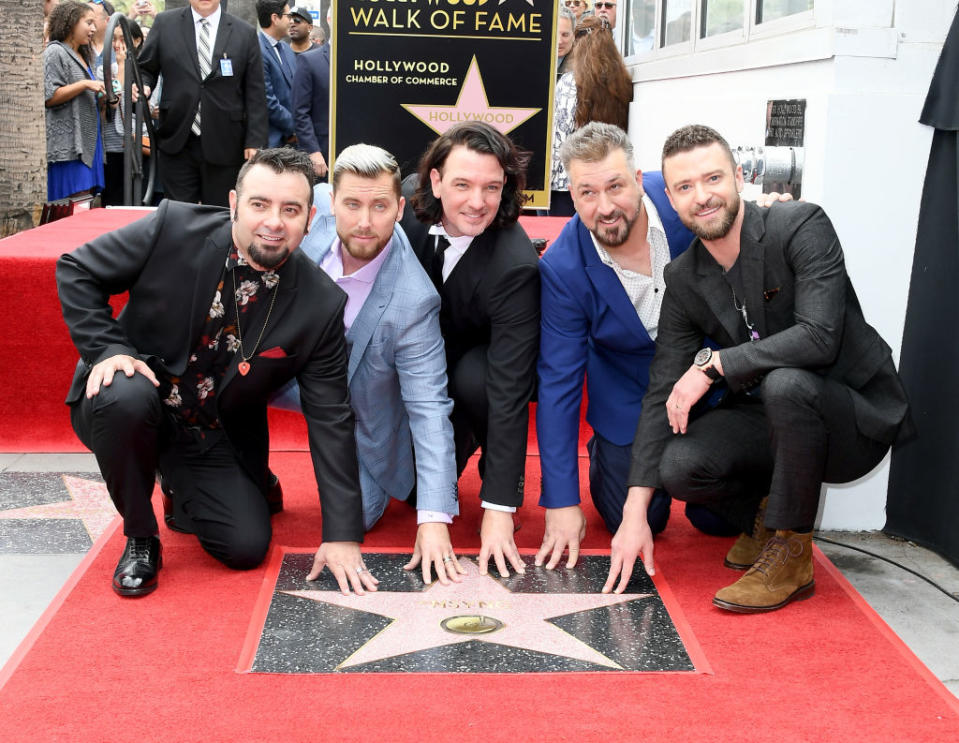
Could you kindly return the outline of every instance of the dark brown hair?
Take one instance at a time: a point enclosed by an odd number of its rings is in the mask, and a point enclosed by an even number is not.
[[[53,8],[48,19],[48,37],[50,41],[66,42],[79,22],[89,13],[93,13],[94,9],[89,4],[72,0],[64,0]],[[89,43],[79,46],[78,52],[87,64],[92,66],[95,56]]]
[[[308,209],[313,203],[313,188],[315,180],[313,164],[308,155],[304,152],[288,148],[282,147],[257,150],[253,156],[243,164],[237,176],[236,187],[237,195],[241,193],[243,180],[250,169],[256,165],[264,165],[277,174],[281,174],[289,172],[300,173],[306,178],[309,188]]]
[[[526,169],[529,161],[530,153],[518,149],[508,137],[486,123],[471,121],[455,125],[434,141],[421,158],[418,169],[418,184],[411,201],[416,217],[424,223],[433,224],[440,222],[443,212],[441,202],[433,195],[430,173],[435,167],[441,174],[448,155],[456,145],[461,145],[475,152],[494,155],[503,169],[506,177],[498,211],[491,225],[497,229],[517,222],[524,201],[522,192],[526,183]]]
[[[608,20],[601,16],[589,16],[580,19],[576,26],[572,60],[577,92],[577,104],[574,116],[575,125],[578,129],[593,120],[608,123],[627,129],[629,104],[633,96],[632,80],[620,54],[615,45]]]
[[[727,140],[715,130],[703,125],[688,125],[678,129],[671,134],[667,138],[663,146],[661,162],[661,169],[664,169],[665,160],[674,155],[718,143],[728,155],[733,171],[735,172],[737,164]]]

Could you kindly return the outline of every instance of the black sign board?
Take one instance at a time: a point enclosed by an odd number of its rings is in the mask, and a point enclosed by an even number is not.
[[[556,59],[555,0],[335,0],[331,56],[331,89],[332,105],[330,148],[333,158],[348,145],[363,142],[383,147],[396,157],[404,175],[414,171],[422,153],[433,139],[458,122],[472,119],[486,121],[510,137],[520,147],[533,153],[527,175],[527,207],[548,207],[553,95]]]
[[[766,132],[765,141],[765,146],[779,146],[802,147],[804,143],[804,118],[806,103],[806,99],[796,99],[792,100],[767,100]]]

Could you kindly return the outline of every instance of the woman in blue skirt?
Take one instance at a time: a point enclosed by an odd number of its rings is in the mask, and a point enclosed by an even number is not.
[[[49,43],[43,54],[48,174],[48,202],[102,189],[104,182],[104,157],[100,126],[99,103],[104,97],[104,83],[96,79],[92,69],[93,55],[91,43],[96,31],[94,13],[90,5],[74,0],[64,0],[52,10],[49,19]]]

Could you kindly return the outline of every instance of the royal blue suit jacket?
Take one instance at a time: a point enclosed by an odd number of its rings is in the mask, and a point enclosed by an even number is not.
[[[601,261],[585,224],[575,215],[540,261],[541,289],[541,324],[540,353],[537,367],[539,383],[536,422],[542,472],[542,492],[539,505],[552,508],[579,504],[578,442],[584,374],[588,393],[587,421],[596,432],[618,446],[632,443],[649,379],[649,368],[656,348],[614,271]],[[643,188],[654,204],[664,228],[673,259],[687,248],[694,236],[683,226],[667,199],[661,174],[653,172],[643,174]]]
[[[348,379],[352,407],[356,416],[356,440],[361,486],[364,496],[372,491],[372,484],[397,500],[405,500],[416,483],[418,508],[455,515],[459,514],[452,424],[449,418],[453,405],[447,394],[445,347],[439,325],[440,297],[412,250],[403,230],[397,226],[386,258],[363,305],[346,335],[349,348]],[[316,264],[324,258],[336,236],[335,223],[330,212],[329,184],[318,184],[314,189],[317,214],[300,248]],[[294,382],[270,402],[276,407],[298,410],[298,394]]]
[[[296,56],[289,45],[280,42],[276,46],[283,61],[282,66],[272,45],[272,39],[260,30],[258,34],[264,71],[265,93],[269,119],[269,129],[268,142],[270,147],[277,147],[294,134],[293,103],[292,85],[296,68]]]
[[[295,127],[298,148],[308,153],[321,152],[328,163],[330,90],[329,86],[330,70],[330,44],[320,46],[297,56],[297,68],[294,76],[293,97]]]

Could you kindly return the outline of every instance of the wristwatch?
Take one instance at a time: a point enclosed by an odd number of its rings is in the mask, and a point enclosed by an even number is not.
[[[698,351],[694,359],[694,365],[701,371],[713,382],[718,381],[722,376],[718,370],[711,363],[713,352],[712,348],[706,347]]]

